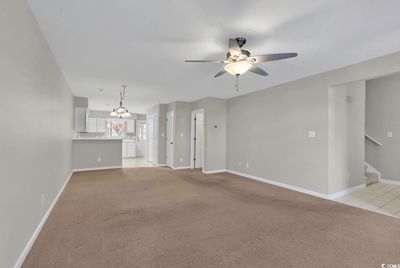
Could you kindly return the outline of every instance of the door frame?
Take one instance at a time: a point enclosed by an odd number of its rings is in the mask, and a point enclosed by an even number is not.
[[[159,165],[158,164],[158,114],[154,114],[147,117],[146,121],[147,125],[147,131],[146,136],[147,134],[146,149],[146,160],[151,163]],[[150,138],[152,139],[153,151],[153,159],[149,159],[149,146]],[[150,124],[150,120],[153,120],[153,137],[150,137],[150,133],[149,129]]]
[[[204,170],[205,163],[204,161],[205,149],[204,151],[205,143],[205,129],[206,121],[204,109],[203,108],[201,109],[195,110],[191,112],[191,138],[190,162],[190,166],[193,170],[195,167],[195,160],[194,162],[195,154],[195,146],[194,141],[195,133],[195,122],[194,124],[195,115],[198,113],[202,113],[203,115],[203,133],[202,152],[202,170]]]
[[[174,138],[174,120],[175,122],[174,118],[175,114],[174,111],[170,111],[166,113],[166,129],[165,134],[166,137],[165,142],[166,146],[165,151],[166,160],[165,162],[166,166],[171,167],[169,168],[174,168],[174,149],[175,145]],[[168,122],[168,114],[171,114],[170,119],[171,117],[171,128],[170,132],[171,132],[172,146],[169,147],[171,151],[171,161],[169,166],[168,163],[168,159],[167,148],[170,144],[168,145]]]

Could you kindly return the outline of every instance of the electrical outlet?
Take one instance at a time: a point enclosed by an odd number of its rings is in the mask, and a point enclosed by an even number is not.
[[[181,162],[183,162],[183,158],[181,156],[180,161]]]
[[[246,163],[246,168],[249,168],[250,167],[249,163]]]
[[[184,133],[182,131],[180,134],[180,137],[183,137],[184,135]]]
[[[387,134],[387,135],[389,138],[393,137],[393,132],[391,131],[390,130]]]
[[[308,137],[311,138],[315,138],[316,137],[316,133],[315,130],[308,130]]]
[[[102,162],[102,158],[100,157],[98,157],[97,160],[98,162]]]
[[[242,163],[240,162],[238,162],[238,166],[241,167],[242,165]]]
[[[41,195],[41,201],[40,199],[41,205],[44,205],[45,201],[45,195],[43,192]]]

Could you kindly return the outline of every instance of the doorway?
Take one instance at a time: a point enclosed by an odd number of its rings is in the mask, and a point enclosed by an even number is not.
[[[191,168],[203,168],[204,162],[204,110],[202,109],[200,110],[192,111],[191,118],[192,123],[191,124]]]
[[[171,111],[167,113],[166,118],[166,165],[169,167],[173,168],[174,150],[174,113],[175,112]]]

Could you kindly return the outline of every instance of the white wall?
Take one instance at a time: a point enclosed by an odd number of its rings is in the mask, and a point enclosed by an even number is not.
[[[329,182],[328,186],[329,194],[335,193],[365,183],[364,174],[364,156],[365,106],[365,80],[355,82],[329,88],[329,106],[328,117],[329,123],[328,144],[329,160],[328,174]]]
[[[400,166],[398,161],[400,153],[400,74],[397,74],[366,81],[366,133],[383,144],[382,148],[367,140],[365,143],[366,149],[366,161],[381,172],[382,178],[387,179],[400,181]],[[388,132],[392,132],[393,137],[388,137]]]
[[[233,170],[295,186],[325,194],[329,194],[328,175],[328,128],[329,87],[347,83],[381,76],[400,71],[400,52],[324,73],[234,98],[228,100],[227,157],[227,168]],[[307,130],[316,130],[316,138],[307,138]],[[249,168],[246,168],[245,163],[249,163]]]
[[[0,136],[0,210],[2,214],[0,222],[0,267],[13,267],[55,197],[71,172],[71,158],[73,98],[68,86],[27,4],[22,0],[5,0],[0,2],[0,33],[1,37],[0,48],[0,113],[2,117]],[[41,197],[44,193],[44,203],[41,205]]]

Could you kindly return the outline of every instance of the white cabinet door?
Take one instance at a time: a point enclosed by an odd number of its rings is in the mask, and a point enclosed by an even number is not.
[[[135,120],[127,120],[126,123],[127,123],[127,127],[126,132],[129,133],[134,133],[135,131]]]
[[[104,133],[106,130],[106,126],[105,128],[106,122],[105,118],[97,118],[96,121],[96,132],[100,133]]]
[[[87,109],[82,107],[74,107],[74,130],[78,132],[85,132],[87,127]]]
[[[135,157],[136,155],[135,144],[134,142],[130,142],[128,143],[127,144],[127,157]]]
[[[122,157],[125,158],[127,157],[127,143],[123,142],[122,145]]]
[[[95,133],[97,128],[97,125],[96,118],[88,118],[87,125],[87,132],[91,133]]]

